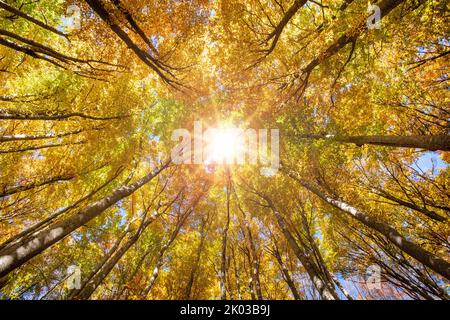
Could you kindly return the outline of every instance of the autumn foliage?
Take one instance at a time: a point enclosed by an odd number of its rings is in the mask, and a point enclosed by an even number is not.
[[[450,118],[448,0],[387,0],[373,1],[380,10],[379,28],[371,27],[367,1],[357,0],[156,0],[0,0],[0,299],[448,299],[450,232],[450,139],[448,134]],[[205,128],[229,124],[244,128],[279,128],[280,170],[262,175],[259,164],[172,164],[173,130],[183,128],[192,132],[194,121],[201,121]],[[80,271],[80,286],[73,287],[68,280],[74,267]]]

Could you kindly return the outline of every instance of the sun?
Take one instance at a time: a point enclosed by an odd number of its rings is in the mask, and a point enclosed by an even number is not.
[[[233,164],[243,148],[242,143],[242,136],[237,128],[227,127],[222,127],[211,130],[206,134],[204,138],[205,142],[205,163],[208,164],[212,163],[221,164]]]

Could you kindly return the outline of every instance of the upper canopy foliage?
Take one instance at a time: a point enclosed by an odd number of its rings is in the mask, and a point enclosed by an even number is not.
[[[196,0],[188,1],[154,0],[32,0],[0,0],[0,244],[0,298],[43,299],[67,298],[80,299],[204,299],[221,298],[244,299],[322,299],[381,298],[447,299],[449,235],[449,130],[448,57],[450,43],[447,24],[449,2],[442,0],[383,0],[374,2],[380,9],[380,28],[369,28],[366,0]],[[201,121],[206,129],[228,123],[245,128],[279,128],[281,169],[273,176],[260,175],[259,165],[175,165],[168,162],[174,145],[172,130],[183,128],[193,132],[194,121]],[[376,290],[365,283],[368,267],[379,266],[382,285]],[[81,272],[81,289],[67,286],[68,266],[77,266]]]

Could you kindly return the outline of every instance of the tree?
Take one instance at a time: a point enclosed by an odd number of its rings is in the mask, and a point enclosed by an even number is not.
[[[170,0],[0,1],[0,299],[358,299],[448,299],[446,284],[449,278],[450,225],[448,101],[448,2],[441,0],[379,0],[368,8],[363,0],[260,0],[176,1]],[[180,165],[170,157],[180,142],[172,139],[182,132],[185,151],[190,144],[192,159]],[[269,168],[264,154],[264,129],[271,135],[266,149],[273,155],[279,151],[280,165]],[[239,127],[248,137],[216,132],[211,138],[204,135],[206,129]],[[73,270],[80,274],[80,289],[67,282]],[[374,270],[379,273],[380,286],[370,286],[370,274]],[[249,145],[258,153],[254,164],[251,152],[242,151]],[[222,161],[242,155],[245,163]],[[273,130],[279,129],[279,147]]]

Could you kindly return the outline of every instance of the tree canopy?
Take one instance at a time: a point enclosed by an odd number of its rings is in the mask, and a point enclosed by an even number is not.
[[[448,299],[450,232],[450,135],[448,0],[379,0],[370,4],[361,0],[154,0],[0,0],[0,299],[422,299]],[[173,163],[174,129],[191,133],[194,154],[196,122],[205,129],[231,126],[245,129],[268,130],[279,130],[279,165],[276,170],[262,171],[260,163]],[[225,154],[239,142],[215,139],[217,152]],[[73,270],[78,270],[79,285],[73,285]]]

